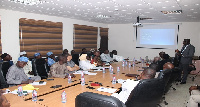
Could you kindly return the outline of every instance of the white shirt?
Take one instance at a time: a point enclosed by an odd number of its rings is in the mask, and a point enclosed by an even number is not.
[[[117,93],[112,94],[111,96],[113,96],[117,98],[125,104],[125,103],[127,100],[131,92],[139,82],[140,81],[135,81],[131,80],[127,79],[129,80],[126,80],[126,82],[122,83],[122,90],[119,94]]]
[[[86,60],[81,60],[79,63],[79,67],[84,70],[87,70],[95,67],[95,65],[91,64],[90,61]]]
[[[109,62],[114,60],[109,56],[111,55],[102,53],[100,56],[102,61],[104,61]]]
[[[123,61],[123,59],[125,59],[123,56],[113,55],[113,59],[115,59],[117,61]]]

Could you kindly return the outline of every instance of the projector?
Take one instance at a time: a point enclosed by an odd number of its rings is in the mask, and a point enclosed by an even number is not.
[[[136,27],[136,26],[140,27],[144,26],[140,23],[133,23],[133,26]]]

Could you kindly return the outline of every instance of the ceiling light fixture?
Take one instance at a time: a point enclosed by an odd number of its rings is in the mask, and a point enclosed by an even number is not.
[[[37,0],[8,0],[8,1],[22,4],[27,5],[36,5],[41,4],[47,1]]]
[[[182,10],[177,10],[173,11],[160,11],[164,14],[181,14],[182,12]]]
[[[99,14],[101,15],[97,15],[97,18],[110,18],[112,16],[103,15]]]

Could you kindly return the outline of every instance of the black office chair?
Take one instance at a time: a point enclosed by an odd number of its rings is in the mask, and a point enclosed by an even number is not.
[[[48,66],[46,62],[45,61],[44,59],[44,63],[40,64],[37,64],[36,60],[37,61],[36,59],[32,59],[32,69],[34,76],[40,76],[42,80],[43,79],[49,78],[48,77],[48,71],[47,66]]]
[[[156,107],[159,103],[162,98],[162,96],[164,92],[164,86],[165,88],[164,81],[162,79],[154,78],[156,79],[151,79],[141,80],[137,85],[132,91],[127,100],[125,104],[128,107]]]
[[[165,96],[166,92],[168,92],[169,89],[166,87],[169,87],[170,83],[168,83],[171,75],[171,70],[169,69],[165,70],[164,70],[160,72],[157,78],[158,78],[162,80],[163,80],[165,87],[163,97],[163,101],[165,105],[169,105],[168,104],[165,100]]]
[[[95,93],[89,92],[84,92],[82,93],[77,96],[76,95],[75,103],[75,107],[126,107],[120,100],[114,97],[110,96],[103,95]]]
[[[165,89],[165,93],[167,93],[170,89],[171,87],[173,90],[177,90],[173,87],[172,88],[172,84],[176,81],[174,80],[177,80],[180,72],[181,72],[180,68],[176,67],[173,69],[172,69],[170,78]]]
[[[0,62],[0,89],[7,88],[9,87],[3,75],[2,68],[2,63],[4,62]]]

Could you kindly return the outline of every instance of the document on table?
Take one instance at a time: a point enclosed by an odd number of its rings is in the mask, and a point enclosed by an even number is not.
[[[37,82],[32,82],[34,83],[30,83],[28,84],[35,85],[46,85],[46,82],[41,83]]]
[[[87,71],[83,71],[84,74],[91,75],[96,75],[98,73],[92,73]],[[82,74],[82,71],[78,70],[80,71],[76,71],[75,73],[72,74]]]
[[[97,89],[97,91],[101,91],[110,93],[114,93],[117,89],[109,88],[101,87]]]

